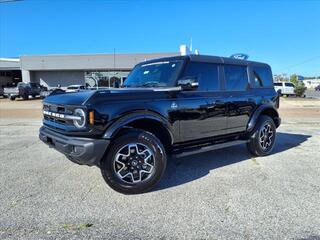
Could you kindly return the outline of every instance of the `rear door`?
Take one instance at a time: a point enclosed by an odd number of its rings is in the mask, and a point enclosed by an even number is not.
[[[245,131],[251,114],[256,106],[254,96],[250,94],[249,87],[249,77],[248,70],[246,65],[233,65],[226,64],[224,67],[224,83],[225,91],[224,93],[226,101],[227,113],[227,133],[232,133]]]
[[[179,101],[180,133],[180,137],[181,141],[188,141],[212,137],[225,134],[227,124],[226,119],[226,107],[221,96],[219,74],[220,65],[212,63],[196,62],[191,61],[187,65],[182,77],[185,78],[191,77],[197,79],[199,83],[198,89],[191,91],[183,91],[179,93]]]

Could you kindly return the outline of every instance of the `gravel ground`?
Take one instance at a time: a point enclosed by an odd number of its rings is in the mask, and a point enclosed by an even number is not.
[[[320,155],[319,151],[320,137],[319,108],[317,103],[296,104],[285,99],[281,109],[284,114],[283,124],[278,130],[276,147],[272,156],[253,158],[248,154],[244,145],[232,147],[177,160],[170,159],[166,174],[158,187],[149,193],[131,196],[122,195],[112,190],[104,183],[98,168],[75,165],[60,154],[41,143],[37,136],[40,120],[36,118],[16,119],[3,117],[5,103],[1,103],[0,136],[0,151],[2,155],[0,162],[0,239],[165,239],[320,239]],[[294,118],[288,117],[293,110],[299,115]],[[304,109],[309,109],[311,116],[305,114]]]

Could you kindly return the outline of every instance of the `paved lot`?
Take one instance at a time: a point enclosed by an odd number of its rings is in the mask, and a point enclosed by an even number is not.
[[[320,91],[308,90],[307,90],[305,94],[307,96],[305,97],[310,97],[318,99],[320,99]]]
[[[62,155],[48,148],[38,140],[37,133],[40,123],[39,115],[41,108],[40,101],[31,102],[33,108],[28,108],[28,102],[10,103],[2,99],[0,103],[0,151],[2,156],[0,162],[0,239],[145,239],[149,238],[160,239],[303,239],[320,239],[320,155],[319,151],[320,139],[320,101],[283,99],[281,110],[284,123],[279,130],[275,151],[270,157],[252,158],[243,145],[177,160],[171,159],[164,179],[154,191],[146,194],[131,196],[127,196],[116,193],[106,186],[97,168],[76,165],[67,161]],[[5,115],[11,111],[11,118]]]

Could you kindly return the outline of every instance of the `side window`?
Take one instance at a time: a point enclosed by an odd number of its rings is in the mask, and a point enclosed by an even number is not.
[[[272,86],[273,81],[272,74],[269,68],[265,67],[253,67],[254,79],[254,87],[268,87]]]
[[[294,87],[294,84],[290,83],[285,83],[285,86],[288,87]]]
[[[225,82],[226,90],[235,91],[245,91],[248,85],[248,81],[247,68],[246,66],[226,65],[224,66],[225,78]]]
[[[282,87],[282,83],[274,83],[274,86],[277,86]]]
[[[183,78],[192,77],[196,77],[199,82],[199,86],[198,90],[201,91],[212,91],[219,90],[218,64],[207,63],[195,62],[194,62],[189,62],[184,72],[183,77]]]

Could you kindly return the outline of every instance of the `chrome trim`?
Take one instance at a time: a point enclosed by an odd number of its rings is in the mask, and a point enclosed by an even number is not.
[[[63,114],[47,111],[43,110],[43,114],[47,116],[49,116],[61,119],[74,120],[81,121],[82,118],[78,116],[70,115]]]

